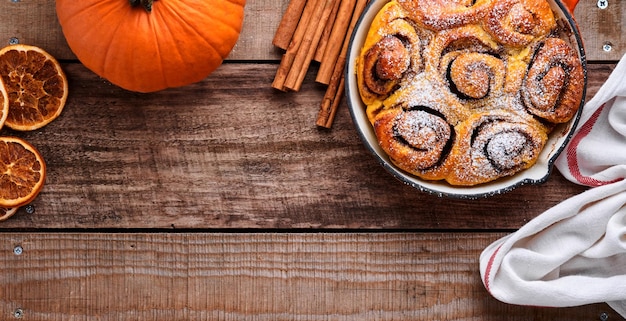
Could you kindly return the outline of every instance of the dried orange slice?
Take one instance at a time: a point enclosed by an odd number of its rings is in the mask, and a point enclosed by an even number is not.
[[[7,91],[9,103],[9,110],[5,125],[15,130],[34,130],[44,126],[59,116],[66,102],[68,91],[67,79],[58,62],[54,57],[39,47],[20,44],[16,44],[5,47],[0,50],[0,74]]]
[[[8,96],[7,92],[1,77],[0,78],[0,129],[2,128],[4,124],[8,114],[9,103]]]
[[[30,202],[38,195],[42,188],[46,177],[46,167],[43,159],[41,155],[31,144],[20,138],[16,137],[0,137],[0,207],[10,208],[15,207],[19,207]]]
[[[0,221],[5,221],[16,213],[19,207],[7,208],[0,207]]]

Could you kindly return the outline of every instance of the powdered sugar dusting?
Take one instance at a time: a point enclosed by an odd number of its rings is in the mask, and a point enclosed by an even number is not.
[[[513,174],[534,164],[547,139],[550,128],[537,119],[537,114],[530,114],[525,104],[531,101],[547,110],[556,110],[552,106],[563,100],[576,102],[576,96],[568,95],[569,86],[583,86],[576,78],[569,84],[561,68],[539,73],[543,82],[533,87],[526,85],[526,70],[535,62],[534,49],[549,39],[551,30],[556,27],[553,13],[545,0],[486,0],[478,1],[420,0],[394,0],[386,6],[386,19],[401,19],[403,28],[386,28],[383,20],[372,24],[380,27],[369,31],[380,39],[391,36],[401,39],[410,55],[418,54],[423,67],[412,61],[388,94],[381,95],[368,111],[371,123],[384,122],[378,126],[394,127],[394,131],[377,132],[380,140],[385,142],[383,148],[399,167],[424,178],[446,180],[453,185],[475,185]],[[555,59],[581,64],[571,47],[567,54],[559,53]],[[394,117],[381,116],[392,110],[398,114]],[[384,62],[393,66],[393,59],[386,57]],[[423,168],[421,173],[414,168]],[[558,94],[550,96],[546,92]]]

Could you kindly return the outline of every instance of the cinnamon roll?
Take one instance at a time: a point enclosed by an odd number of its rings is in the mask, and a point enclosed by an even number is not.
[[[379,11],[370,27],[356,66],[357,83],[369,119],[382,149],[400,169],[426,180],[441,180],[453,185],[469,186],[484,183],[517,173],[535,164],[555,125],[572,119],[580,107],[584,95],[585,75],[578,53],[570,46],[567,32],[556,21],[550,5],[544,0],[392,0]]]
[[[423,0],[403,1],[399,0],[402,6],[411,13],[411,18],[426,28],[439,31],[478,22],[486,13],[490,1],[484,0]]]
[[[549,4],[544,0],[498,0],[492,2],[483,23],[486,30],[491,33],[496,40],[503,44],[514,46],[526,46],[536,39],[549,34],[556,26],[554,15]]]
[[[478,99],[487,97],[489,93],[497,89],[502,88],[504,81],[504,63],[498,58],[488,55],[475,53],[460,56],[453,60],[448,66],[447,77],[453,92],[462,98],[469,99]]]
[[[446,180],[453,185],[474,185],[479,183],[488,182],[498,178],[514,174],[533,165],[536,161],[547,140],[547,135],[541,126],[506,111],[495,111],[493,112],[473,115],[458,127],[459,143],[454,147],[455,167]]]
[[[499,92],[503,88],[506,73],[505,62],[501,59],[502,49],[486,32],[476,25],[474,25],[443,31],[437,34],[428,48],[426,58],[428,62],[428,68],[431,73],[439,75],[440,79],[450,92],[460,99],[465,100],[473,100],[487,98],[491,94]]]
[[[549,38],[539,44],[531,61],[521,89],[522,98],[529,112],[550,122],[561,123],[569,121],[576,113],[583,95],[584,71],[576,53],[566,42],[558,38]]]
[[[426,106],[415,106],[407,109],[399,108],[380,113],[374,124],[375,131],[382,149],[388,154],[391,161],[401,168],[424,179],[433,180],[439,180],[445,178],[449,173],[448,157],[454,142],[456,134],[453,126],[447,121],[445,116],[439,112]]]
[[[420,72],[423,66],[420,37],[417,32],[413,23],[407,19],[407,13],[394,2],[390,2],[380,14],[376,16],[373,25],[379,31],[368,35],[360,57],[357,63],[357,75],[360,93],[364,101],[368,104],[380,103],[398,88],[400,82],[407,74]]]

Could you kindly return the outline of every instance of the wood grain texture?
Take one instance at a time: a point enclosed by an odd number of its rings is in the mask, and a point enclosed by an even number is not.
[[[587,55],[587,59],[594,61],[602,60],[607,61],[613,61],[621,59],[626,52],[625,39],[620,31],[624,29],[626,5],[623,1],[614,1],[600,0],[589,1],[581,0],[578,4],[574,12],[575,19],[578,22],[580,31]],[[607,7],[602,6],[603,10],[597,5],[602,1],[608,3]],[[603,47],[610,44],[610,51]]]
[[[478,256],[484,247],[503,235],[490,233],[424,234],[403,233],[387,234],[357,233],[231,234],[92,234],[0,233],[0,270],[0,319],[9,320],[16,309],[21,309],[23,320],[153,320],[157,321],[196,320],[528,320],[598,320],[601,313],[606,312],[611,320],[620,320],[604,303],[561,309],[516,306],[498,302],[485,292],[478,271]],[[14,255],[13,248],[19,245],[23,250],[22,255]]]
[[[6,45],[12,37],[18,38],[21,43],[36,45],[45,49],[59,59],[64,60],[75,58],[65,41],[56,17],[54,1],[44,0],[30,0],[12,1],[6,0],[0,2],[0,45]],[[622,1],[609,1],[609,8],[602,10],[597,7],[597,1],[585,0],[580,2],[574,13],[586,46],[587,59],[592,60],[616,61],[626,52],[623,42],[621,30],[625,29],[626,22],[623,16],[623,6]],[[238,42],[227,59],[234,60],[279,60],[283,52],[272,45],[272,39],[281,19],[282,13],[286,10],[289,0],[251,0],[247,1],[243,28]],[[605,42],[613,43],[613,49],[607,53],[602,47]]]
[[[3,47],[14,41],[24,44],[36,45],[44,49],[58,59],[75,59],[65,40],[56,16],[55,5],[55,1],[37,0],[31,0],[15,1],[8,0],[0,2],[0,46]]]
[[[46,185],[34,203],[36,213],[28,214],[22,209],[10,220],[1,224],[0,229],[29,228],[190,228],[210,229],[236,228],[463,229],[515,229],[542,212],[585,189],[567,181],[555,171],[547,183],[540,186],[525,186],[506,194],[479,200],[446,200],[420,192],[397,181],[381,167],[363,145],[356,132],[345,104],[341,106],[333,130],[320,130],[314,124],[323,90],[310,79],[299,93],[285,93],[269,88],[276,64],[225,64],[211,77],[194,85],[147,95],[128,92],[117,88],[95,76],[79,64],[65,64],[72,90],[62,116],[41,130],[20,134],[3,128],[3,134],[18,135],[33,143],[43,155],[48,165]],[[608,76],[613,65],[592,65],[589,73],[590,97]],[[314,77],[314,70],[307,77]]]
[[[35,45],[43,48],[58,59],[63,60],[71,60],[76,58],[66,43],[56,15],[55,6],[55,1],[43,0],[21,0],[15,1],[0,1],[0,46],[8,45],[12,38],[17,38],[20,43]],[[244,24],[237,44],[228,58],[232,60],[259,60],[276,59],[279,55],[278,50],[272,45],[271,40],[280,20],[280,13],[286,9],[289,0],[276,1],[272,0],[255,0],[247,2],[244,19]]]
[[[315,84],[315,65],[297,94],[279,92],[270,88],[282,52],[270,43],[289,0],[248,0],[242,34],[227,62],[205,80],[194,85],[147,95],[124,91],[99,78],[79,64],[65,43],[54,12],[54,1],[38,0],[0,1],[0,47],[14,37],[21,42],[41,46],[62,61],[70,82],[70,98],[62,116],[41,130],[21,134],[4,128],[0,134],[25,137],[41,151],[48,165],[48,181],[30,211],[23,208],[0,228],[0,320],[110,320],[360,320],[598,320],[603,312],[612,320],[622,319],[603,303],[560,309],[513,306],[496,301],[483,289],[478,271],[478,257],[485,246],[563,200],[586,189],[568,182],[556,171],[545,185],[521,187],[507,194],[471,201],[443,199],[422,193],[393,179],[372,157],[358,138],[345,103],[340,108],[332,130],[319,130],[314,124],[325,88]],[[587,45],[588,60],[616,62],[624,51],[619,30],[624,29],[619,1],[610,1],[610,12],[595,9],[596,1],[581,1],[575,13]],[[589,67],[589,97],[595,93],[616,65],[592,63]],[[612,42],[613,51],[602,52],[601,43]],[[187,233],[163,233],[183,228]],[[13,253],[17,245],[24,251],[19,255]],[[295,233],[308,230],[326,233]]]

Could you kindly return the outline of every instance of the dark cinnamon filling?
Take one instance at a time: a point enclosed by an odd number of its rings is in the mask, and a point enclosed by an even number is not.
[[[486,158],[494,170],[501,173],[506,172],[515,171],[526,166],[526,159],[532,159],[537,147],[531,135],[523,130],[510,127],[515,124],[508,123],[503,119],[494,118],[486,120],[475,128],[471,136],[470,145],[473,150],[479,150]]]
[[[525,164],[524,159],[531,158],[527,154],[531,153],[535,149],[531,146],[532,140],[525,132],[511,131],[505,131],[488,140],[484,146],[483,151],[490,163],[496,171],[501,172],[515,170],[522,168]]]
[[[456,78],[452,76],[452,70],[455,59],[448,65],[446,72],[446,79],[448,82],[450,91],[459,98],[465,100],[472,100],[481,99],[487,97],[491,90],[491,79],[494,75],[488,71],[488,69],[483,66],[478,67],[475,72],[481,73],[475,78],[481,78],[478,83],[468,84],[464,84],[465,80]],[[477,90],[467,89],[462,90],[461,88],[467,88],[469,84],[479,88]]]
[[[446,159],[450,153],[456,137],[454,127],[448,122],[443,114],[427,106],[414,106],[403,112],[396,120],[393,127],[394,138],[401,144],[421,153],[429,154],[436,153],[437,159],[418,169],[423,170],[429,170],[440,166]]]
[[[534,52],[530,63],[527,69],[523,84],[521,100],[524,105],[530,113],[543,118],[548,114],[555,114],[559,113],[559,109],[568,103],[565,96],[568,94],[572,79],[571,77],[575,67],[568,60],[572,57],[562,57],[561,52],[557,52],[551,47],[546,46],[545,42],[538,44]]]

